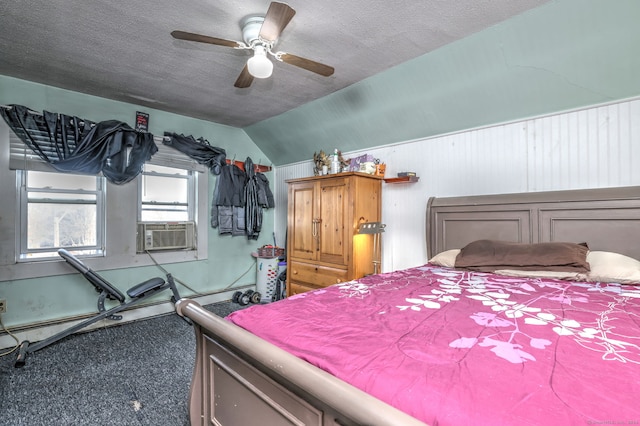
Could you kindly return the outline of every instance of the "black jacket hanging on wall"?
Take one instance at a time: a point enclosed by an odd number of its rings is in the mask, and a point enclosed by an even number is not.
[[[267,177],[262,173],[256,171],[256,181],[258,188],[258,201],[260,205],[264,208],[275,208],[274,196],[269,186],[269,182]]]
[[[245,170],[247,174],[247,182],[244,190],[246,202],[245,215],[246,237],[253,240],[258,239],[261,230],[263,217],[263,208],[274,208],[274,199],[270,189],[268,179],[261,173],[255,173],[254,164],[249,156],[245,162]]]
[[[245,216],[246,235],[248,239],[253,240],[258,239],[262,224],[262,209],[258,201],[258,189],[252,160],[248,156],[245,162],[245,168],[247,175],[247,181],[244,192],[246,201]]]
[[[152,134],[137,132],[124,122],[112,120],[97,123],[75,117],[44,111],[42,115],[20,105],[13,105],[9,108],[0,108],[0,114],[17,136],[37,154],[44,161],[60,172],[91,174],[95,175],[101,172],[112,183],[123,184],[132,180],[141,172],[144,162],[150,159],[157,150]]]
[[[245,235],[245,200],[244,189],[247,177],[245,172],[235,165],[228,165],[226,163],[221,168],[214,191],[211,213],[211,224],[212,228],[218,228],[220,234],[230,234],[233,236]]]
[[[255,172],[254,165],[250,157],[246,159],[244,171],[235,165],[224,165],[217,180],[213,198],[213,203],[211,211],[211,226],[218,229],[220,234],[231,234],[232,236],[245,235],[250,239],[258,239],[262,224],[263,208],[273,208],[275,204],[273,195],[269,187],[269,182],[264,174]]]

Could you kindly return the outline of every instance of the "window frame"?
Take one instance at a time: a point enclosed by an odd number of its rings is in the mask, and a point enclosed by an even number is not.
[[[152,160],[144,165],[161,166],[186,171],[186,175],[181,175],[166,173],[161,173],[156,171],[148,172],[143,169],[138,179],[137,222],[141,223],[164,222],[176,222],[171,220],[157,221],[142,220],[145,204],[152,205],[159,205],[157,204],[143,202],[144,180],[146,176],[151,176],[178,179],[183,179],[187,181],[187,200],[186,209],[187,217],[186,221],[192,222],[196,222],[196,214],[197,206],[196,206],[198,182],[199,177],[197,172],[192,170],[181,167],[178,165],[165,165],[155,164]],[[158,203],[161,205],[165,205],[169,206],[182,204],[180,203]]]
[[[207,167],[199,164],[173,148],[163,145],[161,136],[153,138],[159,150],[152,158],[152,164],[158,164],[158,160],[164,161],[160,165],[192,164],[191,169],[197,173],[195,209],[196,235],[197,250],[159,251],[153,253],[153,259],[145,253],[136,253],[136,203],[138,187],[133,181],[123,185],[116,185],[106,181],[105,193],[106,197],[105,238],[104,242],[105,250],[102,256],[89,258],[88,263],[92,269],[102,271],[138,267],[155,267],[157,263],[164,265],[196,261],[206,261],[209,256],[209,229],[207,222],[210,205],[210,197],[209,188],[213,183]],[[0,162],[0,183],[0,197],[8,202],[0,203],[0,231],[3,237],[0,241],[0,281],[10,281],[67,275],[72,272],[62,258],[39,262],[18,262],[18,240],[20,236],[19,219],[20,189],[16,183],[18,170],[24,169],[44,171],[56,171],[51,166],[36,158],[30,158],[24,161],[30,150],[24,145],[13,144],[13,139],[17,139],[4,120],[0,120]],[[20,160],[14,164],[11,160],[19,156]],[[20,152],[10,151],[14,148],[20,148]]]
[[[106,179],[102,176],[88,176],[96,179],[96,190],[70,189],[63,189],[51,187],[39,188],[28,186],[30,172],[43,173],[36,170],[16,170],[16,182],[18,199],[16,216],[18,223],[19,233],[16,239],[16,261],[20,263],[26,263],[50,260],[58,258],[57,249],[63,248],[73,251],[80,251],[79,256],[103,256],[105,252],[106,232]],[[33,202],[39,204],[53,203],[74,205],[83,204],[96,205],[96,244],[87,246],[64,246],[41,249],[29,249],[28,244],[29,234],[28,225],[29,196],[30,192],[57,194],[70,194],[69,199],[53,199],[49,201],[43,200]],[[82,202],[78,199],[72,200],[74,194],[95,194],[95,202]],[[52,256],[37,256],[51,252]],[[57,173],[54,169],[44,173]],[[87,176],[78,174],[68,174],[74,176]]]

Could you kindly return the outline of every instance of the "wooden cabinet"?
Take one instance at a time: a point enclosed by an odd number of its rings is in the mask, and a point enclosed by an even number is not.
[[[359,222],[377,222],[381,220],[381,186],[382,178],[360,173],[341,173],[333,175],[288,180],[287,291],[290,295],[358,278],[373,273],[373,235],[357,235]]]

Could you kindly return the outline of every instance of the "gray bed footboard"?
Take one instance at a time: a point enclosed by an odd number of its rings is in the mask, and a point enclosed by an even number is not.
[[[202,308],[197,302],[183,298],[176,305],[177,312],[193,321],[196,335],[196,358],[190,393],[189,409],[191,425],[253,426],[310,425],[326,426],[333,425],[363,425],[416,426],[425,424],[412,417],[348,384]]]

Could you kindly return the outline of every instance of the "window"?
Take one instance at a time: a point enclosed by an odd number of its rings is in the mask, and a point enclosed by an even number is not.
[[[195,211],[195,201],[196,173],[192,171],[178,168],[149,164],[144,164],[140,187],[139,220],[143,222],[177,222],[194,221]]]
[[[141,215],[142,174],[131,182],[121,185],[110,184],[103,176],[61,173],[43,161],[14,134],[4,121],[0,118],[0,147],[9,148],[9,155],[0,154],[0,194],[4,201],[0,205],[0,281],[36,278],[69,273],[69,268],[60,265],[61,258],[57,253],[58,245],[82,256],[91,256],[91,267],[97,270],[114,269],[155,265],[155,261],[162,264],[208,259],[208,229],[206,223],[209,207],[209,169],[171,147],[164,145],[161,138],[154,138],[159,150],[146,165],[151,177],[159,178],[165,175],[171,181],[187,182],[187,196],[171,196],[167,206],[152,201],[168,201],[151,194],[154,186],[149,186],[145,201],[152,210],[174,212],[158,218],[163,221],[189,221],[184,228],[193,231],[192,249],[181,249],[164,247],[153,253],[154,259],[138,249]],[[88,232],[70,231],[79,227],[83,220],[85,224],[81,229],[96,229]],[[63,207],[70,209],[64,215],[56,210]],[[164,235],[162,242],[173,242]],[[166,226],[174,230],[176,224],[171,223]],[[145,213],[145,220],[154,220]],[[145,224],[146,228],[155,229],[152,225]],[[200,220],[203,226],[196,226]]]
[[[20,228],[19,247],[19,261],[56,257],[58,248],[66,248],[78,254],[102,254],[104,250],[105,186],[104,178],[93,176],[22,170],[17,173],[20,197],[19,224]]]

